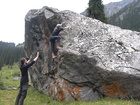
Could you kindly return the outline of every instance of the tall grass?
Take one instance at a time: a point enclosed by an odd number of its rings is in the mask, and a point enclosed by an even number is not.
[[[14,75],[15,76],[19,76],[20,74],[18,63],[15,63],[12,69],[8,68],[8,66],[6,66],[2,67],[2,71],[1,69],[0,73],[2,77],[1,76],[2,80],[0,80],[4,83],[4,87],[9,86],[13,87],[17,87],[19,84],[19,80],[17,81],[18,80],[13,80]]]
[[[118,99],[115,99],[105,98],[94,101],[74,101],[60,102],[53,100],[48,96],[37,90],[36,90],[32,87],[33,88],[29,88],[27,95],[27,96],[24,103],[26,103],[23,105],[140,105],[140,102],[138,101],[131,101],[133,100],[126,101]],[[8,69],[8,66],[3,67],[1,71],[0,70],[0,74],[2,74],[2,76],[1,78],[4,85],[4,88],[6,88],[6,86],[17,87],[19,84],[19,80],[13,80],[12,78],[15,76],[20,74],[19,68],[17,62],[13,67],[13,69]],[[15,100],[19,90],[17,89],[15,90],[0,90],[0,105],[14,105]]]

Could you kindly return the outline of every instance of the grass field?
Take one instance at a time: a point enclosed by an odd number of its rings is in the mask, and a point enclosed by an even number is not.
[[[27,96],[24,103],[26,103],[23,105],[140,105],[140,102],[138,101],[126,101],[119,99],[115,99],[105,98],[94,101],[72,101],[64,102],[60,102],[53,100],[48,96],[44,94],[41,93],[41,91],[37,91],[32,87],[30,88],[29,88]],[[8,69],[8,66],[3,67],[1,71],[0,72],[0,82],[4,84],[2,85],[1,83],[0,94],[0,105],[14,105],[15,100],[19,90],[18,89],[12,90],[6,90],[5,88],[8,86],[15,88],[17,88],[19,85],[19,80],[13,80],[12,78],[15,76],[20,75],[20,73],[19,69],[18,64],[15,64],[13,67],[13,69]]]

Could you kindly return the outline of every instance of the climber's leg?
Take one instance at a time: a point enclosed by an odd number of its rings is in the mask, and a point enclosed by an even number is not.
[[[60,46],[60,36],[58,36],[56,40],[56,48],[59,50],[63,48],[61,47]]]
[[[59,50],[63,49],[62,48],[61,46],[60,48],[60,43],[56,41],[56,48]]]
[[[53,59],[57,57],[57,55],[56,57],[53,51],[52,53],[52,57]]]
[[[19,101],[21,96],[22,91],[22,87],[20,86],[19,94],[18,95],[16,99],[15,105],[19,105]]]
[[[19,105],[23,105],[25,99],[27,94],[28,87],[27,83],[26,85],[23,85],[22,88],[21,96],[19,101]]]
[[[51,45],[52,57],[53,59],[56,58],[55,53],[54,55],[55,49],[55,39],[56,41],[55,37],[51,37],[50,39]]]

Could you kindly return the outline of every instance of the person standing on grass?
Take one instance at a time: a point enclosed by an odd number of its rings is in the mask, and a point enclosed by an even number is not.
[[[52,53],[52,57],[53,59],[57,57],[56,55],[55,57],[55,46],[59,51],[61,49],[60,45],[59,47],[60,39],[59,33],[65,29],[69,27],[62,27],[62,24],[57,24],[53,31],[53,32],[50,38],[51,46]]]
[[[21,58],[20,62],[21,64],[20,69],[22,77],[21,75],[20,85],[20,88],[19,93],[16,99],[15,105],[23,105],[24,101],[25,97],[26,98],[28,87],[29,89],[28,82],[29,82],[28,75],[28,68],[32,66],[37,60],[39,56],[39,52],[37,52],[37,54],[35,58],[34,57],[33,61],[31,61],[32,57],[31,55],[30,58],[27,62],[26,58],[22,57],[24,58]]]

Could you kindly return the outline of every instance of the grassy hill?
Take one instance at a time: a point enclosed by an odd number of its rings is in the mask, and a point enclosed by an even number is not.
[[[76,101],[60,102],[52,100],[49,96],[48,96],[42,93],[43,92],[39,90],[35,90],[32,86],[31,88],[29,88],[27,96],[25,100],[25,105],[140,105],[140,102],[138,101],[129,100],[128,102],[127,100],[115,99],[105,98],[94,101]],[[0,72],[0,105],[14,105],[15,100],[19,90],[18,89],[19,84],[20,80],[13,80],[13,77],[18,76],[20,76],[20,73],[18,63],[15,63],[12,69],[9,69],[8,66],[4,66]],[[13,89],[6,90],[7,87],[11,87]]]

